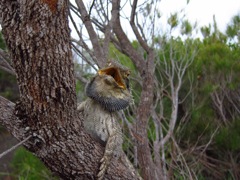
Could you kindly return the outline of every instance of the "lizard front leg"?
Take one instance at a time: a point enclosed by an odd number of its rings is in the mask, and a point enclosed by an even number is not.
[[[122,134],[120,125],[116,122],[116,118],[115,120],[111,115],[111,121],[106,122],[107,128],[109,135],[106,145],[104,155],[100,162],[102,162],[101,163],[98,175],[97,174],[98,180],[102,180],[113,157],[118,157],[122,149]]]

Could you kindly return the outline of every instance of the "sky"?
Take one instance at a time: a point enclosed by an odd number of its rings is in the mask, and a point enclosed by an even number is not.
[[[172,13],[180,10],[184,7],[187,18],[187,19],[194,23],[196,21],[197,21],[199,26],[208,26],[208,24],[213,22],[213,15],[215,15],[216,21],[219,29],[224,32],[228,23],[230,22],[231,18],[235,15],[240,14],[240,0],[190,0],[189,4],[187,6],[186,3],[187,0],[161,0],[160,7],[161,13],[162,11],[163,16],[169,16],[171,12]]]
[[[171,13],[173,13],[177,11],[179,11],[184,8],[188,20],[193,23],[197,21],[199,26],[208,26],[210,22],[211,24],[213,21],[213,15],[215,15],[219,30],[220,29],[223,33],[225,30],[227,25],[230,21],[233,16],[239,14],[240,14],[240,0],[190,0],[189,4],[187,6],[186,4],[187,0],[161,0],[160,6],[160,10],[162,13],[163,17],[169,17]],[[85,0],[91,4],[92,0]],[[143,0],[139,0],[138,3],[145,2]],[[70,1],[74,2],[73,0]],[[0,28],[1,30],[1,25]]]
[[[221,32],[225,32],[227,24],[229,23],[232,17],[240,13],[240,0],[189,0],[189,2],[187,5],[187,0],[159,0],[160,2],[159,8],[162,16],[160,20],[161,20],[160,25],[161,23],[162,32],[167,32],[164,26],[166,26],[168,17],[170,17],[170,14],[181,11],[183,8],[183,14],[185,14],[187,19],[193,24],[197,22],[199,28],[203,26],[207,26],[213,23],[213,16],[214,14],[218,27]],[[126,33],[130,39],[135,39],[128,21],[125,25],[124,19],[121,20],[125,27],[124,29]],[[129,16],[131,11],[130,7],[126,6],[126,9],[124,13],[125,15]],[[138,0],[138,5],[147,1],[145,0]],[[91,4],[93,0],[85,0],[85,3]],[[201,33],[199,31],[193,36],[197,36],[201,37]],[[125,3],[129,0],[122,0],[122,4],[126,5]],[[176,36],[179,36],[179,31],[176,31]]]

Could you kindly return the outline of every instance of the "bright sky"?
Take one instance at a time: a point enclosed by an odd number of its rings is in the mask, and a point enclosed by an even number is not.
[[[190,21],[193,25],[196,21],[199,28],[203,26],[207,26],[213,23],[213,16],[214,14],[219,29],[223,32],[225,31],[227,25],[230,21],[232,17],[240,13],[240,0],[190,0],[189,4],[187,4],[187,0],[160,0],[160,10],[162,17],[160,21],[162,32],[165,32],[165,27],[167,23],[167,20],[171,13],[179,12],[183,9],[183,14],[186,14],[186,19]],[[125,26],[124,30],[125,30],[130,39],[133,39],[130,37],[135,37],[132,32],[132,31],[128,22],[123,26]],[[125,12],[129,17],[131,11],[128,6]],[[147,1],[145,0],[139,0],[137,4],[140,4]],[[86,0],[85,3],[91,4],[93,0]],[[127,0],[123,0],[122,3],[124,5]],[[175,35],[180,35],[177,31]],[[75,37],[74,30],[72,35]],[[122,22],[124,21],[122,18]]]
[[[185,12],[187,16],[187,19],[193,22],[197,21],[200,27],[205,25],[207,26],[208,24],[213,22],[213,16],[214,14],[219,28],[221,31],[225,31],[226,26],[234,15],[240,14],[240,1],[238,0],[190,0],[189,4],[187,6],[186,4],[187,0],[161,0],[160,7],[160,9],[163,15],[169,16],[173,12],[181,10],[183,8],[185,8]]]

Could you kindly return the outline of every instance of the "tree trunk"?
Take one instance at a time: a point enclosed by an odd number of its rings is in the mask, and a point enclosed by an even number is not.
[[[17,76],[20,94],[20,101],[15,105],[4,98],[0,98],[0,121],[17,139],[22,140],[30,136],[32,137],[23,145],[37,156],[54,172],[64,179],[95,179],[100,163],[98,163],[103,155],[104,148],[99,144],[91,139],[89,135],[84,132],[82,125],[82,116],[76,112],[76,102],[75,81],[70,43],[70,31],[68,25],[68,1],[58,0],[35,0],[31,1],[19,0],[0,0],[0,19],[6,43],[10,52],[12,60]],[[136,173],[124,165],[125,158],[112,162],[105,179],[138,179]]]
[[[153,164],[151,152],[149,145],[148,137],[147,133],[148,121],[150,118],[150,114],[153,101],[153,96],[154,80],[153,80],[155,68],[154,61],[154,50],[145,45],[146,48],[147,58],[146,60],[134,49],[123,30],[121,26],[120,19],[120,1],[115,0],[117,1],[113,1],[113,10],[118,13],[115,24],[113,30],[117,37],[121,47],[121,51],[129,57],[133,61],[141,75],[142,81],[143,82],[141,95],[139,104],[137,108],[136,117],[136,123],[133,129],[135,136],[136,134],[137,157],[141,175],[142,175],[143,179],[158,179],[159,175],[156,171],[155,165]]]
[[[154,66],[154,61],[153,52],[149,52],[151,53],[148,56],[148,60],[145,65],[146,69],[145,73],[142,75],[143,79],[142,91],[141,93],[140,102],[137,111],[135,128],[137,147],[137,151],[138,159],[140,166],[143,178],[146,179],[152,179],[157,180],[162,176],[159,174],[160,170],[161,169],[156,169],[156,167],[152,159],[151,151],[149,146],[149,142],[147,132],[148,122],[150,118],[151,114],[151,110],[153,101],[153,94],[154,82],[153,78]]]

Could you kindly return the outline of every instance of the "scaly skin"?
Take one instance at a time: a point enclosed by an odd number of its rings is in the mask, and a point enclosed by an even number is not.
[[[103,179],[109,165],[113,157],[117,159],[122,151],[122,133],[121,128],[117,120],[117,111],[126,108],[132,100],[132,97],[129,88],[127,76],[129,75],[129,71],[118,64],[114,64],[114,65],[98,71],[98,73],[91,81],[87,86],[86,91],[88,98],[78,106],[78,110],[83,114],[84,120],[84,127],[91,136],[98,141],[102,142],[106,145],[104,155],[100,162],[101,163],[98,175],[97,174],[98,180]]]

